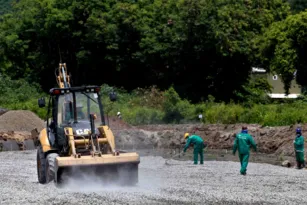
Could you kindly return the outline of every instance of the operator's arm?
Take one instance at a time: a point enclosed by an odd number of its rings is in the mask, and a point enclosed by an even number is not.
[[[191,137],[189,137],[185,146],[184,147],[184,152],[186,152],[186,149],[190,146],[191,142]]]
[[[234,141],[233,148],[233,154],[234,156],[237,150],[237,136],[236,136]]]

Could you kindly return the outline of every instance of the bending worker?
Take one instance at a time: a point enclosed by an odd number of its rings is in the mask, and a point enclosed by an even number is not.
[[[234,156],[236,152],[238,149],[238,153],[241,165],[240,173],[243,175],[246,175],[247,167],[249,159],[250,146],[252,146],[257,153],[257,147],[252,136],[249,133],[248,135],[248,130],[246,126],[243,126],[241,132],[237,134],[233,145],[233,154]]]
[[[303,138],[301,130],[302,129],[298,128],[296,130],[296,137],[294,141],[293,140],[295,150],[297,166],[298,169],[305,167],[304,152],[304,136]]]
[[[192,144],[194,145],[194,153],[193,151],[194,157],[194,164],[198,164],[198,155],[200,155],[200,164],[203,164],[204,157],[203,156],[204,141],[203,140],[200,136],[196,135],[190,135],[189,133],[185,133],[184,136],[185,141],[187,138],[187,142],[185,146],[184,147],[184,153],[185,153],[188,147]]]

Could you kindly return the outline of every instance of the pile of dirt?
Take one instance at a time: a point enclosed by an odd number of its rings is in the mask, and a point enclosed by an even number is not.
[[[134,126],[130,125],[123,120],[119,118],[116,116],[107,116],[109,117],[105,117],[106,124],[109,125],[110,128],[115,131],[115,130],[132,129],[133,129]]]
[[[0,108],[0,115],[1,115],[7,112],[9,110],[2,108]]]
[[[32,136],[28,133],[30,132],[16,131],[9,131],[7,132],[0,132],[0,151],[11,151],[24,150],[35,149],[35,143]]]
[[[116,143],[121,148],[170,148],[170,149],[182,147],[185,142],[183,139],[183,135],[185,132],[194,133],[201,136],[208,145],[208,149],[232,149],[235,135],[241,130],[242,124],[225,125],[213,124],[206,125],[202,124],[182,124],[178,125],[150,125],[136,126],[128,130],[116,130]],[[260,153],[273,154],[289,156],[294,156],[293,141],[295,137],[295,126],[265,127],[255,124],[248,125],[249,132],[254,138]],[[303,133],[307,131],[307,125],[301,125]]]
[[[248,125],[249,133],[253,136],[258,148],[258,151],[262,153],[283,155],[292,156],[294,155],[293,142],[295,135],[295,130],[296,126],[290,126],[268,127],[264,127],[254,124],[250,124],[252,125]],[[203,137],[205,141],[207,141],[210,148],[217,149],[232,149],[232,148],[236,133],[240,132],[242,124],[236,124],[232,125],[204,125],[199,127],[195,132]],[[302,132],[307,131],[307,125],[302,125]]]
[[[153,125],[133,126],[120,119],[115,116],[110,116],[112,117],[106,118],[106,122],[114,133],[117,147],[122,149],[131,148],[141,149],[164,148],[181,148],[185,142],[182,135],[186,132],[194,133],[200,135],[208,145],[208,149],[231,149],[233,144],[235,134],[241,130],[242,124],[223,125],[221,124],[182,124],[168,125],[164,124],[160,125]],[[255,124],[248,125],[249,132],[254,138],[258,146],[259,152],[270,154],[276,154],[281,155],[294,156],[293,141],[295,137],[295,130],[296,126],[265,127]],[[44,127],[44,121],[40,119],[37,115],[30,111],[24,110],[12,110],[0,115],[0,140],[5,139],[15,139],[17,142],[31,138],[31,130],[36,128],[40,132]],[[301,125],[303,133],[307,132],[307,124],[305,125]]]
[[[6,132],[0,131],[0,141],[13,140],[14,140],[18,142],[23,142],[23,141],[28,139],[32,139],[31,135],[29,135],[29,132],[25,132],[11,131]]]
[[[30,131],[36,128],[38,129],[38,131],[42,130],[44,127],[44,121],[40,119],[37,115],[30,111],[26,110],[13,110],[5,112],[3,115],[0,116],[0,131],[21,131],[32,132]]]
[[[15,144],[16,142],[20,148],[24,145],[24,142],[30,139],[33,139],[31,132],[33,129],[37,128],[38,132],[44,128],[44,121],[39,118],[36,114],[30,111],[24,110],[11,110],[9,111],[5,111],[4,114],[0,115],[0,147],[4,145],[6,141],[16,141]],[[10,143],[14,144],[13,142]]]

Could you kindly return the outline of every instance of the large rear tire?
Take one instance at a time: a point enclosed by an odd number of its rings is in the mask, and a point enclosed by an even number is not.
[[[40,144],[37,149],[37,174],[39,183],[44,184],[46,183],[46,159],[42,149],[42,147]]]
[[[51,153],[47,155],[46,166],[46,183],[48,183],[52,181],[55,181],[55,161],[56,157],[60,156],[56,153]]]

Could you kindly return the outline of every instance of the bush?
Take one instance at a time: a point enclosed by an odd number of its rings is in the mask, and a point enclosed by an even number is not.
[[[213,123],[230,124],[235,123],[239,121],[239,118],[244,111],[244,109],[243,107],[239,105],[233,104],[226,105],[225,103],[219,103],[221,104],[216,104],[212,106],[209,107],[205,112],[205,122],[209,123]]]
[[[180,123],[183,119],[188,117],[188,113],[191,107],[189,102],[185,100],[183,102],[180,97],[173,87],[170,87],[164,94],[164,96],[165,98],[162,106],[164,113],[163,121],[167,123]]]
[[[208,96],[208,101],[195,104],[191,104],[188,100],[179,98],[180,97],[173,87],[171,87],[165,91],[160,91],[154,87],[146,89],[136,89],[129,94],[124,90],[119,90],[119,95],[125,99],[120,99],[116,102],[112,104],[111,109],[108,109],[112,115],[116,115],[116,111],[121,111],[124,120],[133,125],[144,124],[167,123],[190,123],[199,122],[198,115],[200,114],[204,115],[200,122],[213,124],[218,123],[224,124],[245,123],[259,124],[265,126],[273,126],[290,125],[307,122],[307,118],[304,114],[307,110],[307,100],[303,98],[296,101],[285,101],[273,104],[257,104],[242,102],[242,104],[237,103],[214,103],[214,96]],[[105,107],[110,107],[108,102],[105,100]]]
[[[162,123],[163,112],[152,108],[138,107],[132,110],[127,108],[122,110],[122,112],[123,120],[133,125],[148,124],[157,124]]]
[[[6,76],[0,76],[0,107],[15,110],[29,110],[37,114],[41,118],[45,118],[46,113],[46,109],[39,109],[37,102],[38,98],[47,96],[41,90],[37,84],[29,84],[26,80],[22,79],[14,80]]]
[[[270,105],[260,105],[254,104],[256,105],[252,105],[250,108],[244,107],[244,111],[241,114],[239,118],[239,122],[244,123],[254,123],[263,124],[265,115],[266,115],[271,108],[270,109]]]
[[[269,104],[257,104],[250,101],[247,103],[216,103],[213,96],[208,96],[208,101],[203,102],[196,104],[191,104],[187,99],[181,99],[173,87],[165,91],[160,91],[154,86],[147,88],[139,88],[132,91],[130,93],[123,89],[114,87],[105,84],[101,86],[102,100],[105,114],[114,117],[119,110],[122,114],[123,120],[133,125],[167,123],[190,123],[199,122],[217,124],[215,123],[228,124],[240,123],[257,124],[265,126],[270,126],[293,125],[299,123],[307,123],[307,102],[306,97],[302,97],[296,100],[285,100]],[[13,80],[8,77],[0,76],[0,107],[16,110],[16,109],[31,110],[44,120],[47,110],[38,107],[37,100],[40,97],[47,97],[47,94],[43,93],[38,85],[29,83],[22,79],[17,80]],[[109,101],[109,93],[114,90],[118,96],[118,100],[114,102]],[[202,119],[197,118],[199,114],[203,115]]]

